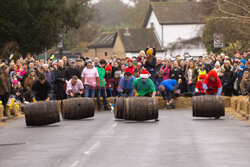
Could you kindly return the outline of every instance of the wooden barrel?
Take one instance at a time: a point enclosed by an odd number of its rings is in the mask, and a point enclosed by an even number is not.
[[[192,100],[192,104],[193,114],[194,117],[214,117],[225,116],[224,98],[223,96],[209,95],[205,95],[203,96],[194,96]]]
[[[81,119],[86,118],[93,117],[95,112],[94,101],[92,98],[75,98],[71,99],[67,99],[62,101],[61,108],[62,117],[65,119]]]
[[[124,99],[126,98],[117,98],[115,102],[114,115],[115,118],[120,119],[124,119]]]
[[[42,101],[44,102],[39,102],[27,104],[22,107],[24,108],[22,108],[25,114],[26,125],[29,126],[39,126],[51,124],[55,123],[60,122],[60,118],[59,114],[58,105],[57,101]]]
[[[116,101],[115,111],[114,114],[115,118],[117,118],[129,120],[135,120],[140,121],[156,119],[158,118],[158,99],[149,97],[133,97],[129,98],[118,98]]]

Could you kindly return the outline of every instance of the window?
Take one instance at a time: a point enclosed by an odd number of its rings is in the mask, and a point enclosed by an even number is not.
[[[154,28],[154,23],[152,21],[150,24],[151,28]]]
[[[108,54],[109,53],[105,52],[105,56],[108,56]]]

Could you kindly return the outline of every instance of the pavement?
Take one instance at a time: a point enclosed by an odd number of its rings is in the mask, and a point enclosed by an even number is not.
[[[97,112],[94,118],[79,120],[63,120],[59,123],[47,126],[39,127],[26,127],[24,118],[20,118],[5,125],[0,126],[0,167],[168,167],[249,167],[250,161],[250,126],[247,122],[235,120],[228,116],[223,117],[219,120],[207,119],[194,119],[190,110],[160,110],[159,122],[150,121],[142,122],[115,120],[111,112]]]

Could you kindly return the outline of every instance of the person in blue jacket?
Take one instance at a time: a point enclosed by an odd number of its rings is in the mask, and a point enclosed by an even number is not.
[[[175,95],[175,91],[178,87],[178,84],[176,80],[174,79],[170,79],[163,81],[159,87],[159,91],[160,90],[164,100],[165,100],[165,102],[168,107],[168,109],[174,109],[175,107],[173,100],[173,99]]]
[[[133,77],[132,74],[129,72],[125,72],[124,77],[121,78],[118,88],[118,92],[122,93],[121,94],[121,97],[133,97],[134,93],[133,88],[133,83],[135,79],[134,75]]]

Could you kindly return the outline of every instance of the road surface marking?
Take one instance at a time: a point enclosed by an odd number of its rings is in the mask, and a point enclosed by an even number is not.
[[[70,167],[76,167],[78,165],[79,161],[75,161]]]
[[[117,123],[114,123],[112,127],[115,128],[117,125]]]
[[[99,141],[96,143],[86,151],[83,153],[86,155],[90,153],[91,151],[92,150],[93,150],[99,146],[101,142]]]

